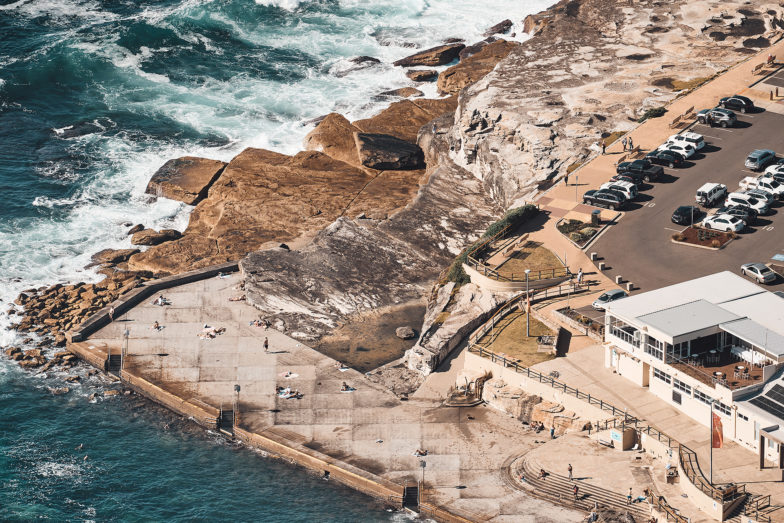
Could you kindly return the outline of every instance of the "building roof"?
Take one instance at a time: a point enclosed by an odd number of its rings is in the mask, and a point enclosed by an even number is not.
[[[644,322],[651,327],[673,338],[686,334],[717,326],[721,323],[737,320],[741,317],[721,307],[703,299],[693,301],[636,317],[638,320]]]
[[[762,348],[772,356],[778,358],[784,355],[784,336],[767,328],[759,323],[748,318],[744,318],[720,324],[720,327],[727,332],[736,336],[748,342],[756,347]]]
[[[742,298],[723,303],[722,302],[721,307],[740,316],[748,316],[764,327],[781,335],[784,335],[784,296],[769,292],[763,292]]]
[[[717,305],[762,293],[766,291],[744,278],[729,271],[725,271],[672,285],[612,302],[606,305],[607,311],[627,319],[638,318],[645,315],[701,300]],[[742,315],[750,315],[745,310]]]

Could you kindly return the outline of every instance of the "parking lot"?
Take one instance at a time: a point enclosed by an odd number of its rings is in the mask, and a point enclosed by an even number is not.
[[[745,157],[754,149],[773,149],[781,158],[784,154],[784,114],[761,110],[752,114],[738,114],[738,126],[726,129],[697,124],[688,130],[704,135],[706,146],[687,161],[685,167],[672,169],[664,167],[665,175],[659,181],[642,186],[640,196],[628,206],[622,220],[610,226],[586,252],[597,252],[609,268],[605,273],[612,277],[622,275],[623,279],[634,283],[636,288],[649,290],[724,270],[740,273],[740,265],[750,262],[770,263],[775,255],[784,255],[784,202],[774,202],[769,215],[761,216],[723,249],[715,251],[671,242],[671,236],[685,228],[670,221],[673,212],[679,205],[695,205],[695,191],[707,181],[725,184],[729,193],[738,190],[738,184],[744,177],[759,175],[744,168]],[[784,277],[767,286],[770,290],[784,290]],[[646,151],[655,148],[660,144],[641,142]]]

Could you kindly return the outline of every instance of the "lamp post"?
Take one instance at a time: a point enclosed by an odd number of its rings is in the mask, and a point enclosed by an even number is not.
[[[241,388],[239,384],[235,384],[234,387],[235,396],[233,410],[233,426],[236,427],[238,426],[239,416],[239,396]]]
[[[529,273],[531,272],[530,268],[525,270],[526,282],[526,336],[530,338],[530,304],[529,283]]]
[[[121,349],[120,360],[120,374],[121,376],[124,365],[124,358],[126,354],[128,349],[129,338],[130,330],[126,327],[123,333],[123,345]]]
[[[420,502],[425,497],[423,496],[425,485],[425,475],[426,461],[421,459],[419,464],[422,470],[422,474],[421,487],[419,490]]]

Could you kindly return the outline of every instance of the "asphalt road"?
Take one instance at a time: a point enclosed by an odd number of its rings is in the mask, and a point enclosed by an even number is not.
[[[695,205],[695,192],[705,182],[716,182],[726,184],[729,192],[738,190],[738,184],[743,177],[758,174],[747,170],[743,164],[748,153],[757,148],[771,149],[784,156],[784,116],[768,111],[744,115],[738,114],[739,126],[731,129],[713,128],[698,124],[689,129],[705,136],[706,146],[689,160],[686,167],[675,169],[666,168],[663,180],[648,185],[619,222],[609,227],[587,251],[595,251],[608,266],[607,274],[612,277],[622,274],[623,280],[634,282],[635,290],[646,291],[725,270],[739,273],[740,264],[751,262],[769,263],[775,254],[784,254],[784,202],[774,202],[770,215],[762,216],[722,250],[714,251],[671,242],[671,236],[684,228],[671,222],[671,214],[679,205]],[[765,286],[770,290],[784,290],[784,279],[780,278],[774,284]]]

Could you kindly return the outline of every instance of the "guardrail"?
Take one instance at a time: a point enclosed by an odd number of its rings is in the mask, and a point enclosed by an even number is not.
[[[758,512],[763,508],[770,506],[771,496],[767,495],[765,496],[761,496],[755,497],[744,507],[743,514],[749,516],[753,516],[755,520],[761,523],[771,523],[772,519],[769,515]]]
[[[723,504],[733,501],[739,497],[747,495],[745,487],[745,484],[737,484],[720,487],[711,485],[700,469],[696,454],[692,449],[680,444],[679,451],[679,459],[682,467],[690,482],[702,492],[710,497],[710,498]]]
[[[671,506],[669,504],[663,496],[659,496],[657,503],[657,508],[664,513],[667,521],[670,521],[671,516],[676,523],[689,523],[690,519],[681,515]]]

